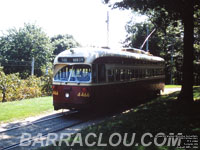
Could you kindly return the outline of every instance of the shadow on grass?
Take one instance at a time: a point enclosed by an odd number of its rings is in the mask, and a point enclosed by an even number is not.
[[[161,147],[156,146],[153,142],[154,138],[147,138],[147,143],[151,141],[152,142],[151,146],[145,147],[141,145],[141,137],[146,133],[150,133],[154,136],[159,133],[163,133],[168,136],[170,133],[174,133],[174,135],[181,133],[184,135],[195,135],[200,136],[200,100],[195,102],[193,105],[189,106],[184,105],[180,103],[176,100],[179,92],[175,92],[168,95],[161,96],[147,103],[140,105],[111,118],[106,120],[98,125],[88,127],[81,131],[82,141],[84,141],[87,134],[90,133],[96,133],[97,137],[92,137],[89,139],[89,143],[95,142],[98,143],[98,135],[103,134],[102,138],[101,143],[107,143],[106,147],[102,146],[98,147],[96,145],[92,147],[87,147],[83,142],[84,146],[74,145],[76,146],[71,147],[64,144],[60,147],[50,146],[46,148],[40,148],[43,149],[53,150],[60,149],[58,150],[77,149],[90,149],[94,150],[99,149],[118,149],[149,150],[174,150],[178,148],[174,147],[165,145]],[[128,137],[126,141],[127,143],[131,143],[131,137],[132,133],[136,133],[135,142],[139,144],[138,146],[133,145],[126,148],[122,143],[116,147],[112,147],[112,146],[108,144],[110,135],[114,133],[119,133],[123,138],[125,133],[128,133]],[[194,88],[194,93],[196,99],[199,96],[200,88]],[[113,138],[113,143],[117,143],[118,138]],[[74,137],[72,137],[71,140],[72,142]],[[198,144],[200,145],[199,141]]]
[[[200,87],[196,87],[192,90],[194,90],[194,98],[195,100],[199,100],[200,102]]]

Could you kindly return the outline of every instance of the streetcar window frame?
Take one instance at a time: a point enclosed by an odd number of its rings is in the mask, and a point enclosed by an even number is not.
[[[55,74],[53,79],[55,79],[53,80],[57,82],[74,83],[90,83],[92,80],[92,75],[91,66],[86,64],[75,64],[73,65],[66,65],[62,67],[62,68],[58,70],[56,74]]]

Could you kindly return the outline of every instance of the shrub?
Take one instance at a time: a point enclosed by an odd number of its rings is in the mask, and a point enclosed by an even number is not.
[[[52,84],[53,72],[54,71],[50,70],[48,71],[48,75],[41,76],[40,78],[42,82],[42,89],[41,90],[43,95],[48,96],[52,95]]]
[[[52,91],[52,73],[49,75],[47,75],[40,77],[31,76],[26,79],[23,80],[20,78],[18,73],[6,75],[5,74],[4,72],[0,71],[0,101],[2,102],[18,100],[30,98],[39,97],[44,96],[51,95]]]

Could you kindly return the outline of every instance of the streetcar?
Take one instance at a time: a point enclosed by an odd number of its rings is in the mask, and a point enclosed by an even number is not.
[[[58,55],[56,57],[54,61],[53,76],[53,100],[54,110],[65,109],[76,109],[78,110],[94,108],[103,108],[107,106],[111,107],[117,104],[127,103],[127,100],[134,102],[143,97],[154,94],[159,94],[161,90],[164,90],[165,83],[164,66],[164,59],[150,54],[142,50],[133,48],[116,49],[100,48],[72,48],[62,52]]]

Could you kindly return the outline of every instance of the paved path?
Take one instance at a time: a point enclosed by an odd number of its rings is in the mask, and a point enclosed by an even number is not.
[[[161,94],[162,95],[164,95],[169,94],[174,92],[179,91],[182,89],[180,88],[165,88],[163,93],[162,91]]]

